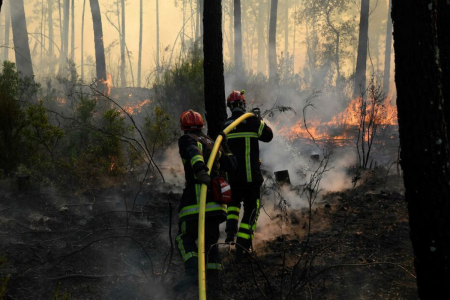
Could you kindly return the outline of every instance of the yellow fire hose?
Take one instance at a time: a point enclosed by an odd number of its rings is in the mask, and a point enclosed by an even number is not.
[[[205,255],[205,212],[206,204],[207,186],[204,184],[202,184],[201,188],[199,208],[198,239],[198,263],[199,297],[200,300],[206,300],[206,278]],[[220,145],[222,141],[223,137],[220,135],[217,137],[207,164],[208,170],[209,168],[208,174],[210,174],[212,167],[214,161]],[[240,117],[223,130],[225,134],[227,134],[244,120],[255,115],[252,113],[245,113]]]

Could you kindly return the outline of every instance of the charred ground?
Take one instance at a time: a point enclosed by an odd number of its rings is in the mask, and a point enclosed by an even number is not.
[[[173,241],[177,230],[176,208],[180,195],[171,184],[153,184],[148,180],[138,195],[138,185],[88,191],[81,195],[65,195],[54,191],[26,192],[11,191],[10,187],[3,187],[0,199],[0,227],[2,238],[0,252],[4,258],[1,270],[6,299],[194,299],[198,298],[196,288],[183,295],[176,295],[171,290],[172,284],[183,276],[183,265],[174,243],[171,247],[169,232]],[[397,175],[387,175],[380,169],[367,174],[365,182],[356,188],[338,193],[329,193],[311,211],[311,231],[308,230],[308,209],[288,209],[283,220],[278,219],[282,214],[270,216],[280,224],[280,236],[268,240],[257,232],[253,264],[235,265],[233,249],[226,245],[221,246],[225,269],[219,285],[223,299],[276,299],[417,299],[406,206],[402,193],[401,180]],[[266,201],[265,206],[274,205]]]

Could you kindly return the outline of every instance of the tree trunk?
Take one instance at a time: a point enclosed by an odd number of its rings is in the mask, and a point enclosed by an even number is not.
[[[441,67],[443,79],[442,78],[443,86],[443,96],[445,100],[444,110],[445,114],[445,118],[447,127],[447,136],[450,140],[450,34],[449,30],[450,26],[450,5],[449,1],[443,0],[438,0],[438,13],[437,17],[438,25],[438,31],[439,51]]]
[[[41,12],[40,31],[40,55],[40,59],[39,63],[41,67],[38,71],[39,71],[40,76],[42,76],[42,72],[43,60],[44,48],[45,42],[44,37],[45,33],[44,16],[45,9],[44,8],[44,0],[41,0]]]
[[[4,10],[5,12],[5,25],[4,38],[4,42],[5,46],[3,50],[3,60],[8,60],[9,53],[10,37],[10,31],[11,19],[10,6],[9,2],[6,2]]]
[[[160,41],[159,38],[159,0],[156,0],[156,72],[157,76],[159,76],[160,68],[160,62],[159,53],[160,55],[159,46]]]
[[[383,89],[386,94],[390,93],[389,92],[390,78],[390,69],[391,59],[392,37],[392,23],[391,14],[392,0],[389,0],[388,14],[386,31],[385,52],[384,72],[383,81]]]
[[[81,62],[81,79],[83,82],[84,78],[84,33],[85,15],[85,10],[86,0],[83,0],[82,20],[81,33],[81,58],[80,56]]]
[[[98,0],[89,0],[90,3],[93,22],[94,37],[95,47],[96,71],[98,88],[105,91],[106,71],[105,55],[104,51],[103,32],[102,27],[101,14]]]
[[[239,0],[234,0],[234,6],[233,4],[234,12],[234,55],[235,61],[236,77],[240,77],[240,73],[241,75],[243,70],[242,45],[242,38],[241,15],[241,1]]]
[[[200,45],[201,49],[203,47],[204,33],[204,24],[203,20],[204,8],[204,0],[198,0],[199,9],[200,27],[200,31],[199,31],[201,39],[200,37],[199,41],[200,39]]]
[[[63,20],[61,36],[62,41],[61,42],[61,50],[59,70],[59,74],[63,75],[64,73],[65,75],[65,63],[68,58],[68,50],[69,52],[68,45],[69,26],[70,6],[70,0],[63,0]]]
[[[222,129],[223,124],[227,116],[226,112],[225,99],[224,69],[223,60],[222,41],[221,22],[222,16],[221,1],[204,1],[203,25],[204,30],[203,39],[204,63],[204,69],[205,113],[208,126],[208,135],[214,139]]]
[[[139,43],[138,62],[138,67],[137,82],[137,86],[140,87],[141,87],[141,76],[142,56],[142,44],[143,24],[143,0],[140,0],[140,22],[139,39]]]
[[[126,75],[125,70],[126,66],[125,55],[125,36],[126,38],[125,31],[126,26],[125,19],[125,0],[121,0],[121,32],[119,32],[120,38],[120,42],[121,56],[120,54],[121,60],[120,65],[120,69],[121,87],[126,87]]]
[[[3,15],[5,15],[0,13],[0,29],[1,28],[3,24]],[[1,33],[0,35],[0,45],[4,46],[2,45],[4,45],[3,39],[4,37]],[[0,11],[1,13],[1,5],[0,7]],[[3,0],[0,0],[1,1]]]
[[[273,85],[277,80],[277,67],[276,46],[276,36],[277,16],[277,12],[278,0],[271,0],[270,22],[269,33],[269,80]]]
[[[48,3],[48,13],[47,18],[48,24],[48,35],[49,39],[48,48],[48,54],[49,74],[51,76],[53,76],[55,71],[54,66],[55,68],[54,61],[54,38],[53,17],[53,0],[48,0],[47,5]]]
[[[414,260],[417,277],[419,299],[439,299],[446,295],[450,295],[450,215],[450,171],[449,144],[443,108],[444,107],[443,86],[448,83],[443,83],[439,55],[440,51],[436,36],[441,29],[447,31],[448,27],[436,30],[436,1],[412,1],[392,0],[392,11],[395,60],[395,80],[396,84],[399,128],[401,151],[400,155],[405,187],[405,198],[408,205],[410,233],[414,254]]]
[[[258,73],[266,74],[266,62],[265,43],[264,32],[265,34],[264,27],[264,0],[259,0],[258,19],[258,56],[257,69]]]
[[[293,56],[292,67],[293,72],[295,75],[295,63],[296,41],[296,23],[294,20],[293,29],[293,45],[292,58]],[[296,17],[297,13],[297,7],[296,5],[294,14]]]
[[[288,56],[289,51],[288,47],[289,41],[289,0],[285,0],[285,20],[284,24],[285,26],[284,30],[285,36],[284,54],[285,62],[284,66],[285,70],[285,74],[287,74],[288,70],[288,63],[289,54]]]
[[[366,88],[366,67],[367,57],[368,35],[368,28],[370,0],[361,0],[360,24],[359,27],[359,37],[358,44],[357,59],[355,76],[354,91],[353,96],[355,97],[361,95],[362,92],[365,92]]]
[[[232,10],[234,0],[230,0],[229,7],[229,36],[230,46],[229,44],[230,57],[230,61],[231,63],[234,57],[234,40],[233,38],[234,34],[233,30],[234,20],[234,10]]]
[[[23,0],[16,0],[12,1],[9,1],[10,5],[11,20],[12,26],[14,47],[17,70],[20,72],[23,77],[27,77],[32,78],[34,74],[33,69],[28,40],[28,34]]]
[[[76,0],[72,0],[71,3],[71,48],[70,57],[73,63],[74,61],[75,63],[75,8],[74,1]]]

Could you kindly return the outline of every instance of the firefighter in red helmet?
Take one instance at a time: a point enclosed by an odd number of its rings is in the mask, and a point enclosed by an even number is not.
[[[227,235],[226,242],[233,242],[237,234],[236,245],[236,259],[240,260],[245,257],[252,244],[253,235],[260,212],[260,189],[263,179],[260,168],[259,145],[259,141],[266,142],[270,142],[273,137],[273,133],[270,127],[261,119],[255,116],[245,120],[231,131],[228,135],[228,145],[235,156],[237,161],[237,170],[228,174],[231,186],[232,198],[232,202],[228,207],[226,230]],[[244,91],[234,91],[227,97],[227,105],[231,111],[232,115],[225,123],[225,128],[245,113],[245,100]],[[243,201],[243,216],[238,227],[241,205]]]
[[[174,286],[174,291],[183,292],[198,283],[198,261],[196,241],[198,237],[198,216],[201,184],[210,185],[211,179],[219,176],[219,170],[232,171],[236,169],[236,162],[225,140],[223,141],[211,170],[211,175],[208,175],[207,163],[213,147],[214,141],[202,132],[204,125],[202,116],[193,110],[189,110],[182,113],[180,119],[180,125],[185,134],[180,137],[178,142],[180,155],[184,166],[186,184],[179,204],[179,230],[175,240],[185,266],[185,278]],[[219,238],[219,224],[226,220],[227,212],[226,205],[217,203],[213,200],[209,188],[206,201],[205,242],[205,252],[207,256],[207,278],[215,277],[222,268],[219,260],[217,243]]]

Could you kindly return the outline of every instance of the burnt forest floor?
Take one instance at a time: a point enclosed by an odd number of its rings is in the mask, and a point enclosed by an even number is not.
[[[179,189],[169,184],[153,184],[145,183],[137,197],[138,186],[93,190],[74,196],[50,190],[39,192],[19,192],[3,186],[0,195],[0,256],[4,261],[0,267],[0,296],[5,287],[4,299],[198,299],[196,288],[179,295],[172,292],[173,283],[183,278],[184,269],[175,244],[171,245],[169,235],[174,240],[177,230],[176,208],[180,197]],[[312,208],[310,231],[308,209],[287,209],[285,218],[278,222],[283,229],[278,236],[269,239],[258,229],[255,235],[254,263],[234,263],[234,247],[220,245],[225,270],[217,283],[209,288],[210,299],[417,299],[412,250],[409,238],[408,218],[400,178],[374,172],[365,183],[351,190],[328,194]]]

